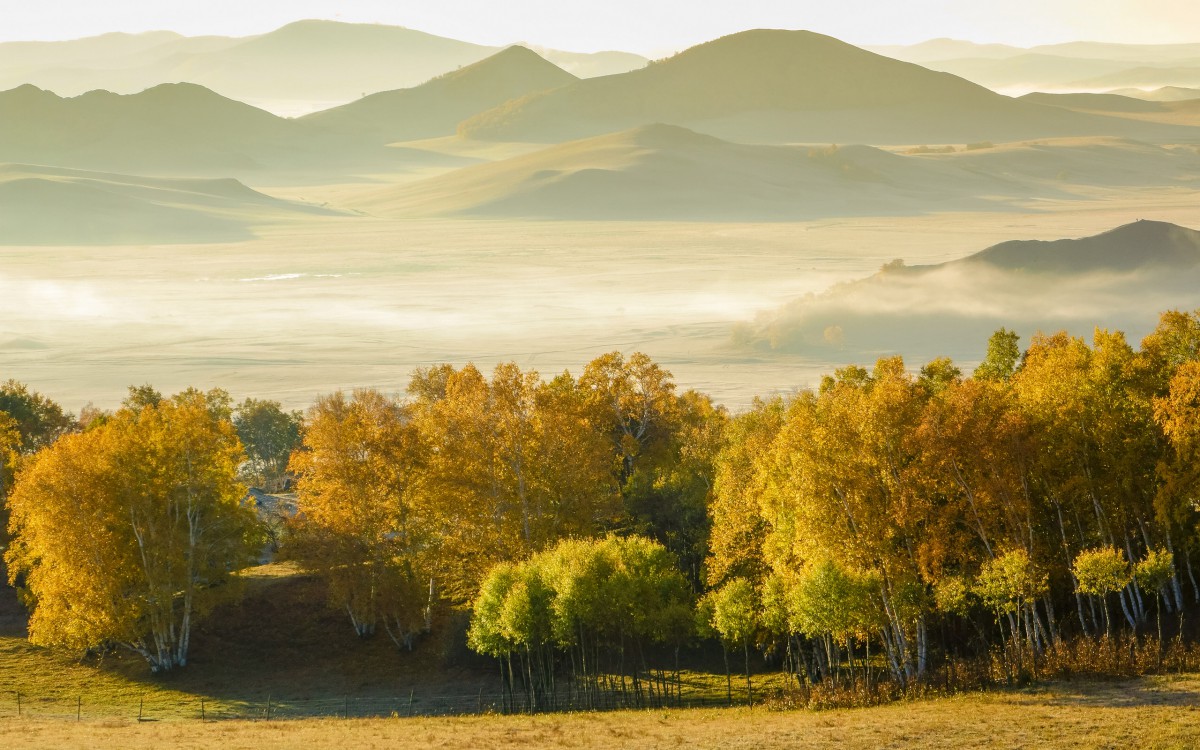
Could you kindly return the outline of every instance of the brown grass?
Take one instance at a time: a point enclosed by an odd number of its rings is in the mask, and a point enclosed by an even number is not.
[[[622,746],[736,750],[740,748],[937,748],[1008,747],[1053,748],[1186,748],[1200,746],[1200,677],[1188,676],[1112,682],[1061,683],[1034,690],[963,696],[853,710],[776,712],[741,709],[650,711],[601,714],[357,720],[258,721],[140,723],[125,720],[63,721],[0,719],[0,746],[10,750],[39,747],[90,748],[220,747],[224,749],[324,747],[363,748],[605,748]]]

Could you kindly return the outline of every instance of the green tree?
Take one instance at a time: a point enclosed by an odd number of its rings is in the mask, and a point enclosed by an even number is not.
[[[1123,555],[1114,548],[1098,548],[1083,551],[1076,556],[1072,566],[1078,589],[1082,594],[1098,597],[1102,600],[1105,619],[1106,632],[1111,638],[1112,630],[1107,596],[1122,589],[1131,581],[1131,572],[1129,564]]]
[[[233,412],[232,421],[247,452],[247,460],[243,474],[250,481],[269,490],[277,490],[287,469],[288,461],[292,451],[298,446],[303,418],[301,412],[285,412],[279,402],[246,398]]]
[[[15,424],[15,428],[20,438],[18,451],[23,454],[31,454],[51,444],[61,436],[75,430],[76,423],[72,415],[64,411],[61,406],[43,395],[29,390],[26,385],[11,379],[0,385],[0,413],[6,414]]]

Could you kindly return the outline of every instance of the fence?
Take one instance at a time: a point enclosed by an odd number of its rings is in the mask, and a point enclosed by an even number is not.
[[[375,718],[423,716],[453,716],[510,713],[616,710],[677,707],[682,708],[726,706],[731,702],[724,692],[715,695],[710,684],[672,678],[663,680],[653,683],[664,689],[633,690],[617,682],[593,683],[586,688],[567,681],[560,690],[531,698],[521,690],[511,694],[480,690],[474,693],[436,694],[413,690],[396,696],[329,696],[299,699],[270,695],[263,699],[243,700],[193,696],[182,697],[155,695],[144,697],[99,700],[84,694],[43,697],[12,689],[0,695],[0,718],[27,718],[69,720],[123,719],[133,721],[226,720],[277,720],[319,718]],[[747,694],[735,690],[732,703],[746,705]]]

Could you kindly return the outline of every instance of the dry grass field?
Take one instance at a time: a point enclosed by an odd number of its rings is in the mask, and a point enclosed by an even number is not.
[[[1200,678],[1186,676],[1105,683],[1071,682],[1017,692],[960,696],[862,709],[813,712],[734,708],[528,716],[351,720],[139,722],[127,719],[90,721],[0,719],[0,746],[12,750],[28,748],[159,748],[163,747],[282,748],[337,747],[348,748],[608,748],[613,747],[719,749],[760,748],[1051,748],[1190,748],[1200,745]]]

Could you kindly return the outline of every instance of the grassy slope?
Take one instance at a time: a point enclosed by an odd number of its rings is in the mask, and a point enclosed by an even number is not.
[[[412,653],[400,653],[384,635],[362,643],[354,637],[344,615],[325,607],[324,590],[317,581],[297,573],[286,563],[256,567],[248,577],[245,600],[239,605],[223,608],[194,632],[189,666],[177,673],[153,677],[141,657],[123,652],[80,660],[31,645],[26,639],[25,614],[10,588],[0,588],[0,717],[15,714],[15,691],[22,691],[25,710],[37,715],[74,714],[78,697],[90,715],[136,716],[139,700],[144,700],[147,714],[160,718],[188,718],[199,715],[201,698],[208,713],[241,715],[270,696],[302,711],[334,712],[346,695],[360,701],[394,701],[416,691],[418,696],[475,694],[481,689],[495,689],[488,663],[460,653],[447,654],[448,644],[431,638]],[[339,704],[331,709],[318,702]]]
[[[141,723],[125,720],[76,722],[0,719],[0,744],[11,750],[36,747],[139,748],[222,746],[225,750],[330,746],[379,747],[600,748],[635,745],[640,748],[839,748],[1029,747],[1044,748],[1185,748],[1200,744],[1200,709],[1196,708],[1200,679],[1179,677],[1111,683],[1065,683],[1042,689],[1002,694],[970,695],[874,708],[820,712],[731,709],[654,711],[596,714],[342,721],[334,719],[295,722]]]

